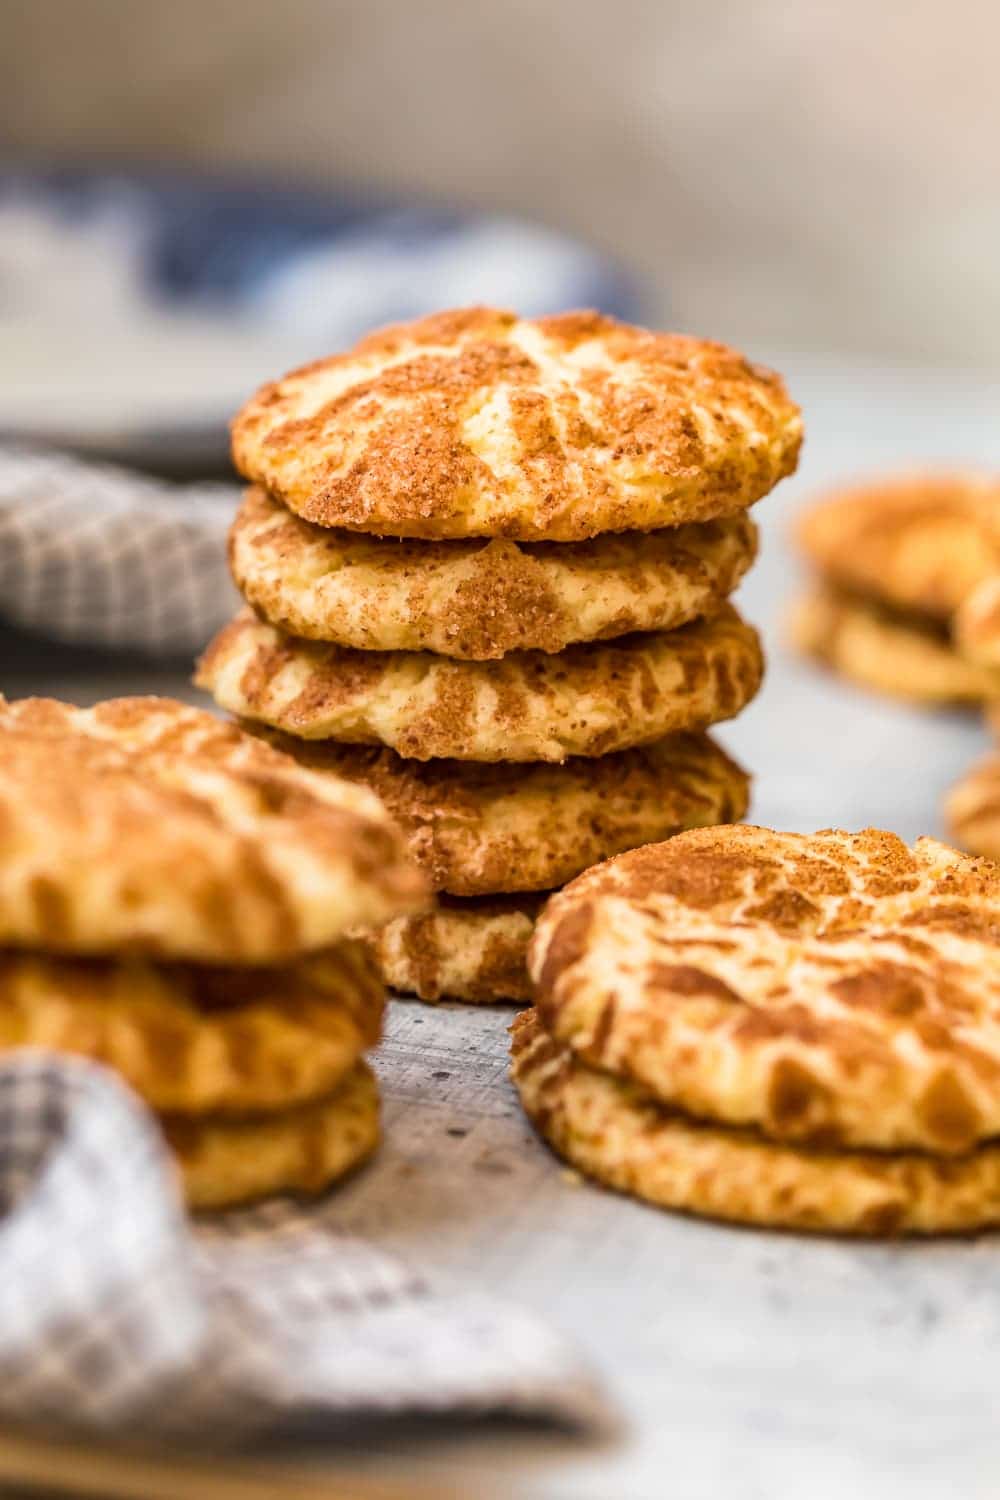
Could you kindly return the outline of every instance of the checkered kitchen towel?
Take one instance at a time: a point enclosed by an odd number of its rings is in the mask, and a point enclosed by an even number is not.
[[[178,485],[154,480],[130,471],[16,447],[0,447],[0,620],[65,643],[143,652],[149,655],[187,657],[200,649],[236,608],[239,600],[228,576],[224,538],[238,502],[238,487],[219,484]]]
[[[130,1433],[239,1435],[286,1422],[422,1412],[514,1412],[582,1425],[600,1422],[602,1406],[574,1351],[535,1318],[488,1296],[441,1294],[370,1244],[340,1237],[317,1217],[281,1202],[217,1220],[215,1229],[192,1229],[185,1214],[168,1157],[152,1118],[111,1072],[83,1061],[29,1049],[9,1059],[0,1074],[0,1420],[47,1420],[95,1429],[128,1428]]]

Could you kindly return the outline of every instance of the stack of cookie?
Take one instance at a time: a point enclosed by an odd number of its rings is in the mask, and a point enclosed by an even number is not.
[[[1000,651],[989,649],[991,607],[986,595],[974,604],[978,592],[1000,573],[1000,481],[964,471],[908,475],[839,492],[808,508],[797,528],[797,541],[817,580],[792,617],[793,638],[800,649],[847,677],[873,690],[922,703],[979,703],[1000,697]]]
[[[597,859],[689,827],[740,818],[746,806],[747,778],[703,732],[739,712],[758,690],[763,665],[757,636],[726,601],[754,557],[755,532],[746,510],[795,466],[801,419],[778,377],[719,345],[643,331],[588,312],[527,321],[489,309],[469,309],[382,331],[345,354],[305,368],[258,392],[235,421],[234,461],[252,483],[231,535],[232,572],[250,607],[218,636],[200,663],[198,681],[228,710],[308,764],[377,787],[442,898],[434,913],[389,924],[378,944],[391,985],[427,998],[527,999],[526,946],[541,898]]]
[[[365,947],[344,933],[418,907],[426,897],[425,880],[405,856],[400,836],[375,798],[356,786],[313,776],[279,753],[205,713],[169,699],[116,699],[86,711],[43,698],[0,705],[0,1051],[30,1044],[77,1053],[115,1068],[161,1117],[192,1207],[219,1207],[282,1190],[319,1191],[366,1157],[378,1140],[378,1089],[361,1055],[379,1038],[384,997],[382,981]]]
[[[529,959],[538,1003],[513,1023],[513,1075],[527,1113],[554,1149],[582,1172],[661,1206],[746,1223],[870,1235],[964,1231],[1000,1224],[1000,867],[923,838],[912,850],[889,832],[796,834],[743,827],[697,831],[615,858],[581,877],[552,899],[539,923]]]

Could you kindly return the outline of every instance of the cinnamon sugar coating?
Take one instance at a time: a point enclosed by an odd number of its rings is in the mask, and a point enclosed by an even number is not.
[[[412,994],[425,1001],[458,1000],[476,1003],[527,1002],[532,994],[526,964],[527,951],[542,898],[523,895],[466,900],[444,896],[431,911],[391,922],[371,939],[373,950],[388,987],[402,994]]]
[[[591,1067],[546,1032],[536,1011],[529,1010],[516,1017],[512,1027],[512,1075],[527,1114],[545,1140],[571,1165],[608,1186],[666,1208],[710,1218],[765,1227],[869,1237],[963,1233],[1000,1224],[1000,1147],[989,1143],[961,1157],[945,1159],[917,1152],[809,1149],[777,1143],[752,1130],[725,1128],[669,1108],[638,1086]]]
[[[695,831],[618,857],[586,873],[553,898],[541,919],[529,958],[541,1018],[550,1034],[589,1064],[632,1079],[653,1096],[690,1114],[816,1148],[852,1146],[959,1154],[1000,1133],[1000,865],[967,857],[929,838],[909,848],[891,833],[826,831],[810,836],[740,826]]]
[[[201,659],[196,680],[228,711],[304,739],[336,739],[350,743],[384,743],[406,758],[499,761],[562,761],[571,755],[598,756],[654,741],[675,730],[701,728],[734,716],[755,694],[762,678],[763,660],[757,634],[727,605],[715,617],[672,631],[630,636],[614,643],[574,645],[553,656],[538,652],[515,653],[489,663],[457,661],[427,653],[364,652],[289,638],[245,611],[221,631]]]
[[[779,376],[720,344],[673,334],[652,333],[587,310],[526,321],[504,311],[474,306],[373,332],[349,352],[313,363],[261,388],[238,415],[232,428],[236,467],[301,516],[320,525],[404,538],[500,537],[525,541],[578,541],[606,532],[648,530],[732,514],[752,504],[795,468],[802,435],[801,416]]]
[[[756,527],[746,514],[651,534],[629,533],[570,544],[468,539],[442,542],[382,539],[308,524],[295,516],[257,486],[248,490],[230,536],[230,562],[236,585],[261,617],[290,634],[365,650],[427,650],[452,657],[483,660],[530,648],[554,653],[577,641],[609,639],[635,631],[670,629],[716,611],[738,584],[756,554]]]
[[[138,953],[211,962],[271,963],[327,946],[353,927],[374,923],[422,905],[427,890],[422,876],[406,859],[402,838],[375,797],[359,786],[311,774],[280,753],[212,715],[170,699],[130,698],[82,709],[44,698],[0,703],[0,943],[66,953]]]
[[[15,1047],[34,1046],[75,1053],[114,1068],[153,1109],[167,1113],[236,1115],[280,1110],[329,1093],[380,1036],[384,989],[376,967],[364,945],[347,939],[325,953],[282,967],[233,967],[154,962],[141,958],[87,959],[8,950],[0,954],[0,1055]]]
[[[645,747],[591,759],[571,759],[561,764],[485,764],[455,760],[406,761],[389,749],[347,745],[332,741],[300,741],[266,730],[269,740],[308,768],[362,783],[376,792],[406,836],[411,857],[425,870],[434,888],[462,897],[553,889],[604,858],[688,828],[736,821],[746,813],[749,778],[706,734],[674,734]]]

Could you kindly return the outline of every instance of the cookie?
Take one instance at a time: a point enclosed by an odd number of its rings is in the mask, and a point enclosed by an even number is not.
[[[927,704],[968,703],[980,702],[1000,695],[1000,672],[962,657],[944,634],[913,619],[901,616],[860,597],[820,584],[796,604],[790,619],[790,634],[794,647],[862,687],[908,701]]]
[[[401,836],[373,794],[356,785],[311,774],[267,745],[206,713],[166,698],[115,699],[86,710],[42,698],[0,705],[0,943],[79,953],[137,953],[224,963],[275,962],[334,942],[352,928],[376,923],[424,903],[426,881],[407,860]]]
[[[79,1054],[111,1066],[156,1110],[184,1114],[261,1112],[281,1109],[330,1093],[366,1049],[379,1041],[384,991],[376,965],[364,944],[346,941],[327,953],[285,968],[234,968],[152,963],[148,960],[83,959],[10,951],[0,954],[0,1053],[26,1045]]]
[[[588,872],[553,898],[540,921],[529,958],[540,1016],[552,1036],[592,1065],[632,1079],[652,1095],[698,1118],[759,1129],[767,1137],[825,1147],[914,1148],[957,1155],[1000,1133],[1000,866],[967,857],[932,839],[919,839],[912,850],[891,833],[826,831],[810,836],[740,826],[696,831],[622,855]]]
[[[589,1067],[546,1034],[533,1009],[519,1015],[513,1023],[512,1074],[526,1112],[542,1137],[571,1165],[604,1184],[662,1207],[710,1218],[774,1228],[864,1236],[968,1232],[1000,1224],[1000,1148],[990,1144],[959,1158],[942,1159],[918,1153],[812,1150],[778,1144],[748,1130],[732,1129],[693,1119],[661,1104],[636,1086]]]
[[[598,756],[654,741],[676,730],[698,729],[734,716],[754,697],[762,679],[763,661],[758,636],[729,605],[714,617],[668,632],[629,636],[616,643],[577,645],[554,656],[539,652],[516,653],[493,663],[458,661],[425,653],[363,652],[289,638],[246,611],[223,629],[201,659],[196,680],[223,707],[242,718],[264,723],[300,738],[387,744],[405,758],[560,762],[573,755]]]
[[[428,1002],[449,999],[483,1003],[502,1001],[528,1002],[532,994],[526,967],[526,953],[542,898],[522,897],[464,900],[444,897],[431,912],[390,922],[371,942],[387,985],[401,994],[413,994]]]
[[[953,622],[952,631],[957,650],[967,659],[979,665],[996,671],[1000,681],[1000,574],[987,579],[971,592],[957,611]]]
[[[188,1205],[197,1210],[222,1209],[280,1193],[317,1195],[362,1163],[378,1145],[380,1133],[379,1097],[375,1077],[364,1062],[357,1062],[333,1094],[278,1113],[240,1118],[167,1116],[162,1120],[166,1139],[176,1159]]]
[[[537,650],[554,653],[575,642],[608,639],[639,631],[671,629],[716,611],[740,581],[756,554],[756,527],[746,514],[651,534],[630,532],[571,544],[472,540],[441,542],[389,540],[311,525],[297,518],[258,487],[248,491],[230,534],[230,565],[239,590],[262,617],[292,635],[371,651],[424,650],[470,660],[496,659],[512,651]]]
[[[949,835],[959,847],[975,855],[1000,861],[1000,755],[994,753],[977,762],[950,790],[945,800],[944,813]]]
[[[650,530],[734,513],[752,504],[795,468],[802,435],[801,416],[779,376],[720,344],[632,327],[591,311],[530,320],[482,306],[447,312],[375,332],[347,353],[313,363],[256,392],[232,426],[235,465],[309,522],[379,535],[436,539],[492,536],[524,541],[578,541],[609,531]]]
[[[667,837],[685,828],[737,821],[747,812],[749,777],[705,734],[679,733],[642,747],[592,759],[571,758],[560,765],[404,760],[392,750],[327,741],[299,741],[270,730],[267,739],[311,769],[359,782],[376,792],[406,836],[411,857],[424,869],[435,889],[461,896],[553,889],[611,854]]]
[[[1000,478],[960,471],[950,473],[929,471],[882,480],[840,491],[810,507],[800,518],[796,535],[802,551],[825,579],[847,589],[885,601],[903,610],[945,622],[984,579],[1000,572]]]

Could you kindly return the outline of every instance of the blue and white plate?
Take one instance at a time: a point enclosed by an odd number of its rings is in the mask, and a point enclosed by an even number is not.
[[[590,305],[627,317],[642,315],[635,287],[621,271],[592,249],[546,229],[506,217],[477,216],[350,191],[333,194],[165,172],[0,169],[0,434],[67,446],[81,451],[180,467],[224,461],[226,420],[261,381],[309,359],[349,345],[371,327],[448,306],[485,301],[531,314]]]

